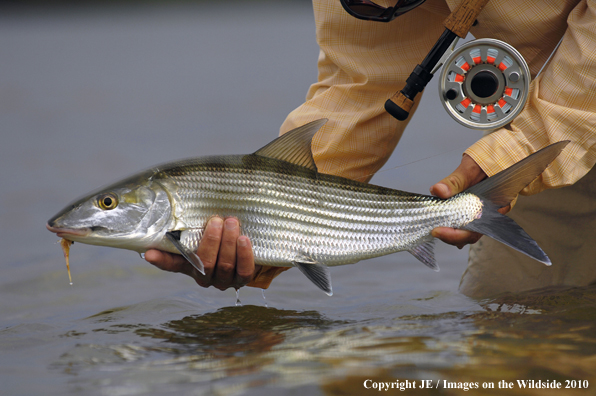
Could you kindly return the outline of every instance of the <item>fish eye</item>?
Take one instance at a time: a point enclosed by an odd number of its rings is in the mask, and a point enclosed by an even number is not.
[[[98,205],[101,209],[106,210],[111,210],[117,207],[118,203],[118,199],[116,195],[112,193],[105,193],[107,194],[103,194],[98,197]]]

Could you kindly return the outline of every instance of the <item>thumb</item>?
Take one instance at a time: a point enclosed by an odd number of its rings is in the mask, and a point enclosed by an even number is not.
[[[430,191],[432,195],[445,199],[449,198],[466,189],[468,184],[464,174],[461,173],[456,170],[450,175],[431,187]]]
[[[448,176],[431,187],[430,193],[440,198],[446,199],[463,191],[487,177],[487,176],[474,160],[468,155],[464,153],[460,165]]]

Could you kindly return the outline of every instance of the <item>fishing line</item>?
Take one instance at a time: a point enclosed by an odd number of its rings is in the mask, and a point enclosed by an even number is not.
[[[559,41],[541,68],[534,78],[535,79],[539,77],[542,72],[549,63],[552,58],[555,54],[555,53],[563,41],[564,35]]]
[[[460,150],[462,149],[458,147],[453,149],[436,154],[416,160],[403,164],[398,165],[390,168],[380,170],[374,173],[366,175],[360,177],[355,179],[355,180],[360,181],[370,176],[371,177],[377,174],[403,167],[407,166],[423,161],[451,153],[454,151]]]

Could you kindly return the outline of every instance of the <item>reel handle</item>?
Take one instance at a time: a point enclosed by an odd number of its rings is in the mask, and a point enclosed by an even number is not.
[[[386,111],[398,120],[403,121],[407,119],[413,106],[416,95],[424,89],[427,84],[433,77],[432,71],[448,49],[456,37],[464,38],[475,21],[482,8],[487,4],[489,0],[463,0],[444,22],[445,30],[421,64],[417,65],[406,81],[406,86],[400,91],[395,93],[391,98],[387,100],[384,107]]]

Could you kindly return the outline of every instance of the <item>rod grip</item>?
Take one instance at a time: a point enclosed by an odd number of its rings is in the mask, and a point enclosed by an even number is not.
[[[400,121],[403,121],[407,119],[412,108],[414,103],[411,99],[408,98],[400,91],[395,93],[392,97],[385,102],[385,110],[395,118]]]
[[[403,121],[407,119],[414,103],[413,101],[418,93],[421,92],[432,78],[431,72],[440,59],[457,36],[464,38],[480,12],[489,0],[463,0],[444,22],[446,29],[420,65],[417,65],[406,81],[406,86],[385,102],[385,110],[398,120]]]
[[[488,2],[490,0],[463,0],[444,22],[444,26],[461,38],[465,38],[480,12]]]
[[[428,66],[417,65],[407,79],[405,87],[400,91],[396,93],[389,99],[385,102],[385,110],[395,118],[400,121],[407,119],[414,103],[414,100],[417,94],[423,91],[428,82],[432,79],[432,75]],[[439,42],[444,40],[439,39]]]

